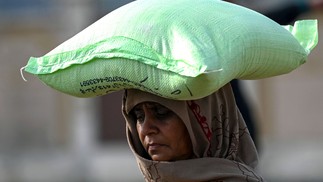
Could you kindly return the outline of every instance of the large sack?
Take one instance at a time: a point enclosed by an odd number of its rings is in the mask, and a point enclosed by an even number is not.
[[[42,57],[30,59],[24,70],[37,76],[46,84],[62,92],[79,97],[92,97],[102,95],[119,90],[133,88],[144,90],[164,97],[181,100],[201,98],[212,93],[233,79],[259,79],[284,74],[293,70],[305,62],[310,51],[317,43],[317,20],[298,21],[294,26],[283,27],[255,11],[236,5],[217,0],[137,0],[122,7],[110,13]]]

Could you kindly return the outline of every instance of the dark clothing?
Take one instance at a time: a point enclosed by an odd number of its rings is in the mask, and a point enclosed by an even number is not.
[[[281,5],[280,8],[278,8],[263,14],[265,15],[271,19],[282,25],[286,25],[291,23],[294,22],[297,17],[303,13],[307,12],[310,8],[309,5],[304,2],[300,1],[293,1],[289,3],[285,3],[282,7]]]

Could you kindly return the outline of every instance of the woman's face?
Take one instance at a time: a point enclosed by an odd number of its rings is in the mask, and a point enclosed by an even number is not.
[[[136,125],[140,140],[143,146],[147,152],[154,161],[172,161],[188,159],[192,156],[192,146],[190,138],[186,127],[183,122],[174,112],[163,106],[157,103],[151,102],[145,102],[137,105],[132,111],[137,121]]]

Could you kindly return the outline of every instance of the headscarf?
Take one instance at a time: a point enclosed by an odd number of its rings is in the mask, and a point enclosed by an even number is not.
[[[179,182],[234,181],[265,181],[255,171],[258,160],[258,155],[245,123],[235,103],[231,86],[227,84],[216,92],[204,98],[196,100],[182,101],[166,99],[149,93],[136,90],[126,90],[124,96],[122,109],[126,122],[127,137],[130,147],[135,155],[139,167],[147,182]],[[146,152],[141,143],[137,132],[135,119],[129,113],[136,105],[143,102],[156,102],[166,107],[176,113],[182,120],[186,126],[191,139],[195,158],[170,162],[164,161],[153,161],[148,158]]]

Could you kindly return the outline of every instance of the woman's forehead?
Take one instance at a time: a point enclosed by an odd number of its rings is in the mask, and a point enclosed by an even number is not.
[[[165,108],[170,109],[165,106],[159,103],[150,101],[145,101],[147,102],[142,102],[136,105],[132,110],[142,110],[144,106],[149,109],[160,108]]]

